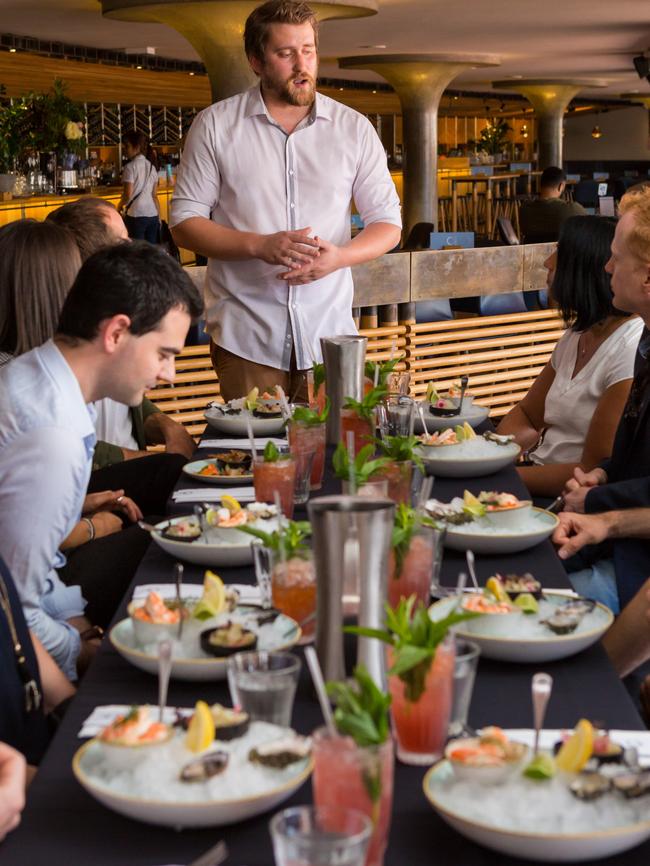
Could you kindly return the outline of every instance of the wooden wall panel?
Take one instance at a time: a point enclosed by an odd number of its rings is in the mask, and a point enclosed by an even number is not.
[[[523,283],[524,246],[507,246],[460,250],[425,251],[412,253],[411,299],[415,301],[433,298],[451,298],[504,293],[521,290]]]

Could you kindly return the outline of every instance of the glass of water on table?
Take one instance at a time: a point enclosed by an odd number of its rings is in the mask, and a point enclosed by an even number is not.
[[[286,727],[290,727],[294,699],[301,666],[300,658],[290,653],[257,651],[237,653],[228,660],[227,674],[232,703],[248,713],[252,721],[262,721]]]

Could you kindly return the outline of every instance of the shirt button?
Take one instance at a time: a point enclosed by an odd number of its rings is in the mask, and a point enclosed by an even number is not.
[[[294,175],[294,171],[293,170],[289,170],[289,175],[292,176]]]
[[[290,204],[290,208],[293,209],[295,208],[295,205],[292,201]]]

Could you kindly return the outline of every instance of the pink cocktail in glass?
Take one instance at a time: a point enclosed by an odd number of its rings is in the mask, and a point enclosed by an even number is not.
[[[294,460],[289,457],[282,456],[278,461],[268,461],[258,458],[253,461],[253,478],[256,501],[261,502],[274,503],[275,491],[279,494],[281,508],[285,517],[292,519],[294,503],[294,491],[296,468]]]
[[[392,608],[397,607],[401,598],[407,599],[412,595],[416,595],[416,603],[421,602],[428,606],[430,599],[435,550],[435,532],[433,528],[424,526],[413,532],[408,549],[401,562],[401,567],[397,574],[398,560],[393,548],[389,553],[388,601]]]
[[[359,747],[351,737],[341,735],[331,736],[326,728],[320,728],[313,735],[313,754],[314,762],[313,783],[314,801],[317,806],[334,806],[358,810],[371,817],[374,828],[368,850],[365,866],[382,866],[388,839],[392,806],[394,765],[393,744],[391,738],[379,746]]]
[[[317,424],[308,424],[304,422],[291,420],[288,424],[288,439],[291,452],[303,450],[308,451],[314,451],[314,457],[311,470],[310,489],[315,490],[321,488],[323,479],[326,444],[326,426],[325,422]]]
[[[279,557],[275,557],[271,577],[273,606],[292,619],[300,623],[312,616],[316,609],[316,575],[310,549],[283,561]],[[301,644],[309,643],[314,639],[316,623],[314,618],[302,626]]]
[[[374,435],[374,425],[372,425],[364,418],[359,416],[354,409],[346,409],[344,408],[340,410],[340,419],[341,439],[347,446],[347,433],[350,431],[354,433],[354,450],[355,456],[365,446],[371,442]]]
[[[403,503],[410,506],[411,500],[411,493],[413,464],[409,459],[402,461],[393,461],[382,470],[382,474],[388,479],[388,497],[393,500],[396,504]]]
[[[397,745],[397,756],[403,763],[415,765],[429,765],[440,758],[444,750],[452,704],[455,649],[453,636],[448,636],[437,648],[434,658],[407,672],[411,676],[408,684],[396,675],[389,675],[389,689],[392,697],[391,712]],[[389,647],[388,653],[389,665],[392,664],[392,651]]]

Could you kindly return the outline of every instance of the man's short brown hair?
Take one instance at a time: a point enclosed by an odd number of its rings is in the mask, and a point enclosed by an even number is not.
[[[72,233],[79,248],[82,262],[98,250],[116,244],[116,239],[102,212],[111,209],[116,210],[113,204],[106,200],[94,197],[85,197],[65,204],[49,214],[46,219],[67,229]]]
[[[268,40],[268,26],[275,23],[298,25],[308,22],[313,26],[315,44],[318,48],[318,23],[315,13],[307,3],[302,0],[267,0],[249,15],[245,24],[244,39],[245,52],[247,56],[263,61],[266,44]]]
[[[640,183],[629,189],[619,202],[619,213],[633,212],[635,217],[633,227],[628,237],[628,244],[632,252],[644,263],[650,263],[650,183]]]

